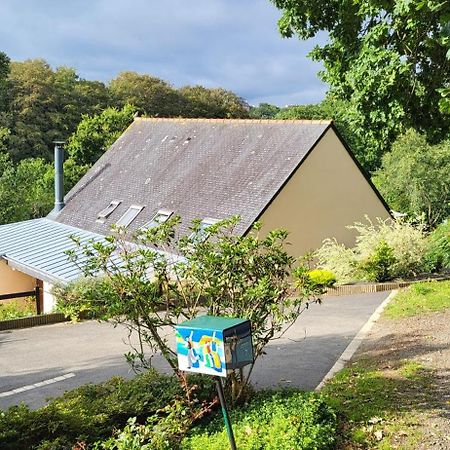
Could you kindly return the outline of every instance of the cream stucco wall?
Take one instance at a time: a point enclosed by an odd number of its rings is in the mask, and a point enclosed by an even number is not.
[[[307,158],[259,219],[263,224],[263,231],[279,228],[287,229],[290,233],[288,241],[292,244],[287,248],[292,255],[299,256],[321,246],[323,240],[328,237],[335,237],[338,241],[350,246],[354,244],[354,233],[345,227],[356,221],[364,220],[364,216],[388,218],[389,214],[356,165],[333,130],[329,129]]]
[[[35,289],[36,284],[36,280],[32,277],[21,272],[10,268],[5,261],[0,261],[0,294],[8,294],[18,292],[22,292],[31,291]]]

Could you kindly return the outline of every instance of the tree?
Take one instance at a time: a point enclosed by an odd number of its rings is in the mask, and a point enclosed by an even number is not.
[[[180,115],[182,110],[182,98],[174,88],[164,81],[158,78],[146,74],[142,75],[135,72],[128,71],[121,73],[114,79],[110,82],[109,87],[110,91],[118,106],[121,107],[130,104],[136,107],[137,111],[145,115],[150,116],[171,117]]]
[[[450,3],[431,0],[396,0],[392,2],[382,2],[371,0],[337,2],[302,0],[271,0],[283,13],[279,26],[281,33],[288,38],[296,34],[302,39],[310,39],[322,31],[327,31],[329,38],[328,44],[317,46],[311,53],[312,58],[325,64],[322,79],[330,84],[332,93],[341,99],[349,101],[348,118],[359,137],[364,138],[371,144],[375,156],[372,163],[373,169],[378,166],[382,154],[387,151],[397,135],[409,127],[422,131],[433,141],[441,140],[450,130],[450,123],[439,108],[440,90],[450,84],[450,65],[446,56],[450,43],[450,38],[445,31],[450,18]]]
[[[77,165],[90,167],[114,142],[133,121],[135,110],[134,106],[126,105],[120,110],[113,108],[107,108],[102,113],[92,116],[84,115],[75,132],[69,139],[67,147],[67,152],[69,156]]]
[[[51,164],[42,159],[25,159],[16,165],[11,160],[10,156],[6,153],[0,153],[0,224],[8,223],[36,218],[47,215],[51,210],[53,206],[54,197],[53,190],[53,182],[54,170]]]
[[[374,162],[378,158],[373,149],[367,141],[366,136],[362,136],[356,133],[353,124],[348,117],[349,102],[341,100],[328,94],[327,98],[320,103],[316,104],[299,105],[291,106],[281,109],[276,116],[277,119],[284,119],[333,120],[338,130],[342,135],[361,164],[369,173],[374,169]]]
[[[251,106],[250,109],[249,114],[251,118],[260,119],[274,119],[281,109],[280,107],[266,103],[261,103],[257,106]]]
[[[11,134],[8,150],[15,161],[30,157],[43,157],[50,161],[53,147],[52,141],[56,139],[67,139],[75,130],[83,114],[92,114],[104,108],[109,100],[109,95],[103,83],[91,82],[80,79],[73,68],[59,67],[54,71],[45,60],[39,59],[11,63],[11,70],[7,81],[8,87],[7,106],[3,115],[0,119],[0,125],[11,129]]]
[[[450,142],[446,141],[435,145],[428,144],[424,135],[419,134],[413,130],[409,130],[394,143],[392,151],[384,156],[381,167],[374,176],[374,181],[381,193],[393,209],[407,214],[413,217],[424,215],[429,228],[437,225],[450,215],[450,183],[449,179],[450,167]]]
[[[185,101],[183,113],[185,117],[223,118],[244,118],[248,117],[248,113],[249,107],[245,101],[232,92],[221,88],[213,88],[209,89],[199,85],[197,86],[188,86],[182,87],[179,91]]]
[[[284,248],[287,232],[280,230],[273,231],[264,237],[259,236],[260,224],[255,225],[253,233],[245,236],[236,236],[233,231],[239,219],[235,217],[208,227],[206,238],[199,239],[201,229],[200,220],[194,221],[191,235],[175,239],[179,218],[173,218],[158,227],[142,231],[134,236],[127,236],[124,229],[120,228],[103,243],[83,245],[75,239],[81,249],[70,253],[71,259],[77,263],[82,255],[79,265],[93,282],[81,281],[82,289],[78,283],[55,290],[61,310],[90,309],[100,317],[122,323],[139,336],[139,347],[129,355],[130,361],[147,367],[151,366],[151,358],[155,351],[161,352],[175,373],[179,375],[176,355],[167,336],[167,328],[172,328],[182,320],[189,320],[202,313],[251,319],[255,362],[262,354],[268,342],[280,336],[297,318],[310,301],[315,301],[319,290],[310,284],[299,283],[293,287],[291,276],[295,274],[298,280],[304,279],[305,271],[292,269],[294,258],[288,255]],[[233,399],[237,399],[243,394],[252,370],[252,365],[249,371],[237,370],[228,377]],[[153,353],[149,356],[144,345],[148,345]],[[176,253],[178,257],[154,249]]]
[[[4,52],[0,52],[0,114],[4,111],[6,107],[7,89],[7,79],[9,74],[10,68],[10,60]]]

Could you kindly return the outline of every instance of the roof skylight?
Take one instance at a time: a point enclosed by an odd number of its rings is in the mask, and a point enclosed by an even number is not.
[[[142,229],[151,229],[156,227],[164,223],[170,218],[173,213],[173,211],[165,210],[161,209],[163,210],[158,210],[151,220],[144,225],[143,225]]]
[[[116,223],[116,226],[128,227],[131,223],[137,216],[142,210],[144,206],[135,205],[131,205],[125,213],[120,217]]]
[[[103,223],[105,223],[106,219],[110,216],[119,205],[122,202],[118,200],[112,200],[109,205],[101,211],[99,212],[97,217],[96,222]]]
[[[190,235],[190,238],[193,239],[198,242],[202,242],[207,240],[210,234],[208,230],[210,226],[214,225],[215,224],[220,221],[218,219],[208,218],[204,218],[200,223],[199,229],[195,232]]]

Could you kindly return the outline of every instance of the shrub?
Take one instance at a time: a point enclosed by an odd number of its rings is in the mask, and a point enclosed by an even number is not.
[[[354,249],[348,248],[344,245],[337,242],[337,240],[328,238],[323,241],[323,245],[316,251],[315,255],[318,261],[318,267],[323,270],[326,270],[336,275],[337,282],[342,283],[349,283],[357,280],[357,258]]]
[[[378,218],[375,223],[366,217],[367,223],[356,223],[348,228],[355,230],[358,234],[356,238],[356,244],[355,248],[359,261],[364,260],[372,256],[383,241],[392,249],[395,260],[392,260],[391,273],[391,277],[408,277],[415,276],[426,270],[425,256],[428,245],[424,228],[421,224],[415,226],[411,223],[400,220],[394,220],[390,219],[384,220]]]
[[[322,450],[334,448],[336,428],[336,417],[334,413],[321,397],[317,394],[286,390],[275,392],[266,391],[258,393],[251,403],[243,407],[234,409],[230,413],[238,449],[278,450],[285,449]],[[229,450],[229,444],[221,414],[217,415],[208,425],[194,428],[189,435],[182,441],[181,450]]]
[[[28,298],[24,301],[13,301],[5,303],[0,303],[0,320],[6,320],[18,318],[23,317],[27,317],[36,314],[36,308],[35,303],[33,298]]]
[[[447,220],[436,228],[429,236],[429,246],[426,258],[430,270],[435,271],[439,271],[443,269],[450,269],[450,220]]]
[[[350,249],[339,243],[334,239],[326,239],[321,247],[316,253],[319,268],[332,271],[336,276],[339,283],[344,283],[361,279],[381,279],[386,280],[397,277],[410,277],[415,276],[427,270],[427,266],[425,257],[428,246],[426,235],[422,225],[415,226],[411,223],[392,219],[383,220],[378,218],[374,224],[368,217],[366,223],[356,223],[348,227],[356,231],[356,245]]]
[[[16,406],[0,413],[0,447],[4,450],[38,449],[57,450],[70,449],[77,441],[89,443],[110,437],[114,428],[124,427],[129,417],[136,416],[138,421],[144,422],[146,417],[167,406],[178,395],[182,395],[182,390],[177,378],[159,374],[153,369],[131,380],[115,377],[108,381],[97,385],[86,385],[65,393],[62,397],[53,400],[45,407],[33,411],[24,405]],[[207,378],[197,376],[195,380],[199,386],[199,401],[212,395],[211,383]]]
[[[364,277],[369,281],[383,282],[391,279],[391,269],[396,261],[392,249],[386,242],[382,241],[375,250],[373,254],[369,256],[366,261],[362,262],[359,267],[362,272]]]
[[[245,370],[237,369],[229,372],[226,382],[234,401],[245,395],[254,362],[264,351],[264,347],[273,339],[280,336],[297,318],[309,302],[317,301],[318,289],[311,285],[294,285],[293,272],[294,258],[287,253],[285,245],[288,234],[285,230],[274,230],[260,237],[261,223],[254,224],[252,232],[243,236],[234,233],[240,219],[236,216],[202,228],[201,220],[193,220],[190,233],[180,237],[178,231],[181,217],[172,217],[163,224],[129,235],[124,228],[117,228],[112,236],[106,237],[105,241],[85,244],[74,238],[79,247],[68,256],[84,270],[85,275],[95,278],[103,274],[105,292],[74,285],[57,297],[64,304],[69,302],[76,311],[78,305],[91,307],[105,318],[125,325],[131,333],[138,333],[140,345],[128,354],[129,361],[136,366],[149,367],[148,353],[143,348],[150,347],[152,356],[156,351],[160,351],[176,375],[179,371],[177,356],[168,339],[167,329],[175,327],[180,321],[192,319],[203,313],[216,316],[245,317],[251,321],[254,360]]]
[[[308,272],[308,276],[312,283],[317,286],[322,287],[331,287],[336,281],[336,276],[331,271],[322,269],[315,269]]]

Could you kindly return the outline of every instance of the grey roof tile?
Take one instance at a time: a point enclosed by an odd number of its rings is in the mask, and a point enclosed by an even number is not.
[[[209,217],[221,219],[238,214],[243,218],[235,232],[244,233],[261,213],[330,125],[330,121],[292,121],[201,119],[137,119],[66,196],[66,206],[55,220],[63,223],[101,234],[108,234],[111,225],[133,204],[146,206],[128,228],[133,231],[151,219],[158,209],[169,209],[180,215],[184,222],[180,231],[185,233],[192,219]],[[96,223],[97,214],[108,205],[111,200],[123,200],[104,224]]]

